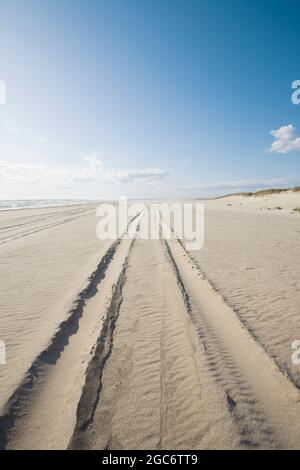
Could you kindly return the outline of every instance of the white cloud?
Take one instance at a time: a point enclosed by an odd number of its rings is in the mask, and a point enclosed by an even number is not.
[[[300,151],[300,137],[295,136],[295,127],[291,124],[280,127],[279,129],[270,132],[275,139],[271,146],[271,148],[267,151],[275,153],[280,153],[284,154],[295,151]]]
[[[182,187],[176,189],[184,191],[191,191],[214,190],[220,190],[224,189],[235,190],[247,190],[268,188],[281,186],[285,187],[290,184],[287,178],[274,178],[272,179],[248,179],[224,182],[206,183],[201,184]]]
[[[42,164],[2,161],[0,161],[0,183],[3,182],[13,181],[29,185],[39,185],[50,184],[56,186],[73,187],[81,184],[102,182],[103,183],[122,184],[126,183],[151,182],[160,180],[164,178],[168,175],[167,171],[160,168],[155,168],[120,170],[108,167],[94,155],[88,155],[83,158],[84,163],[80,166],[75,168],[68,168],[61,166],[49,166]]]

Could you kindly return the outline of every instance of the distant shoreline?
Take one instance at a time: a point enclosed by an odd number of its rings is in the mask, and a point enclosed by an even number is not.
[[[12,210],[27,209],[32,209],[52,207],[59,207],[75,205],[81,205],[90,204],[96,201],[81,200],[67,199],[22,199],[18,200],[0,200],[0,211]]]

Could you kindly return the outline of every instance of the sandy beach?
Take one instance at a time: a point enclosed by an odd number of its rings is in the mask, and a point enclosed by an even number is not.
[[[0,211],[0,334],[7,347],[7,363],[0,366],[0,443],[2,449],[300,449],[300,366],[292,363],[292,342],[300,339],[299,313],[300,269],[299,239],[300,233],[300,213],[293,210],[300,206],[300,193],[287,193],[256,197],[235,196],[205,201],[205,244],[200,251],[187,251],[179,240],[142,240],[139,236],[142,212],[128,224],[134,239],[99,240],[96,236],[96,205],[88,205]]]
[[[300,53],[299,0],[192,0],[184,1],[118,0],[38,1],[15,0],[1,2],[0,54],[1,60],[0,85],[0,445],[2,467],[5,459],[46,463],[74,459],[76,465],[119,465],[134,469],[144,465],[219,465],[254,466],[264,460],[286,467],[300,450],[300,78],[296,60]]]

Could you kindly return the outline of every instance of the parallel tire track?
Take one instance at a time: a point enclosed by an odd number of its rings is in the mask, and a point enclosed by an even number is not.
[[[86,379],[78,405],[77,410],[77,417],[75,429],[69,445],[69,449],[78,449],[85,448],[85,432],[89,425],[93,420],[94,414],[97,407],[101,392],[102,386],[102,374],[106,363],[112,351],[113,345],[113,335],[123,299],[123,288],[126,281],[126,273],[128,266],[129,257],[134,245],[137,236],[140,230],[140,221],[138,221],[135,230],[135,237],[131,242],[127,255],[117,281],[113,289],[112,297],[108,308],[103,326],[95,348],[93,356],[88,366],[86,373]],[[132,221],[132,222],[140,216],[142,214],[138,214]]]
[[[179,251],[174,250],[174,246],[180,246],[181,253],[193,276],[197,276],[200,282],[205,282],[201,273],[180,242],[169,242],[165,241],[166,249],[176,277],[178,285],[182,293],[187,312],[191,318],[206,354],[208,371],[222,390],[226,397],[228,407],[239,429],[241,447],[246,449],[257,448],[280,448],[283,444],[280,437],[289,438],[282,432],[276,433],[276,423],[280,415],[285,416],[284,409],[280,409],[280,403],[278,403],[278,416],[271,416],[275,409],[274,404],[270,402],[270,411],[267,406],[268,394],[272,393],[272,390],[266,390],[262,396],[257,394],[257,387],[246,369],[243,369],[230,348],[228,348],[228,337],[224,342],[226,333],[222,331],[222,326],[217,324],[212,310],[208,306],[208,310],[205,314],[202,306],[197,305],[197,301],[183,278],[180,267]],[[271,359],[267,356],[258,343],[256,343],[258,358],[263,354],[270,363],[270,377],[274,375],[272,368],[276,368]],[[293,387],[277,368],[276,373],[278,377],[278,386],[282,386],[282,381],[286,381],[287,390]],[[290,415],[293,416],[294,410],[300,415],[299,409],[293,398],[287,406]],[[286,406],[286,398],[280,395],[279,389],[274,388],[274,394],[279,396]],[[244,335],[243,326],[241,325],[241,335]],[[294,389],[296,401],[298,392]],[[266,384],[268,387],[268,380],[266,376]],[[249,340],[254,342],[253,337]],[[260,368],[259,362],[256,367]],[[271,388],[274,383],[270,382]]]
[[[207,319],[199,314],[192,301],[185,286],[175,259],[167,241],[165,241],[167,252],[176,276],[178,285],[182,293],[187,312],[190,316],[196,328],[200,340],[206,353],[208,368],[218,385],[221,386],[226,396],[228,407],[238,425],[241,438],[241,445],[247,448],[267,447],[274,446],[274,442],[272,436],[272,429],[267,427],[262,411],[258,406],[250,387],[243,378],[241,373],[223,344],[222,339]]]
[[[57,332],[52,339],[48,347],[39,354],[32,364],[24,379],[12,395],[6,404],[5,411],[0,418],[0,449],[5,449],[9,438],[9,434],[12,429],[24,403],[26,402],[29,393],[42,374],[43,366],[45,364],[55,363],[60,356],[68,342],[70,336],[76,334],[79,327],[79,321],[83,314],[85,304],[87,299],[96,293],[98,285],[104,277],[107,270],[121,240],[118,240],[112,244],[99,263],[96,269],[89,278],[87,285],[79,294],[71,311],[68,318],[59,325]]]
[[[107,311],[106,318],[95,348],[94,354],[88,366],[85,383],[80,400],[78,404],[76,425],[69,446],[70,449],[84,449],[85,436],[84,433],[93,419],[96,408],[100,397],[102,385],[102,374],[103,370],[112,350],[113,344],[113,334],[123,299],[122,292],[126,277],[126,272],[128,265],[128,260],[134,241],[132,241],[130,249],[126,258],[114,289],[110,304]]]
[[[122,241],[122,236],[108,248],[107,252],[103,255],[96,268],[87,281],[86,287],[81,291],[74,302],[73,308],[70,310],[68,318],[59,325],[56,333],[51,339],[47,348],[38,355],[25,375],[24,379],[10,397],[4,408],[0,417],[0,449],[6,449],[9,442],[11,432],[13,431],[17,421],[35,388],[44,374],[44,366],[51,365],[55,365],[65,349],[68,345],[70,337],[78,332],[80,319],[84,314],[84,310],[87,300],[95,295],[98,291],[100,285],[105,276],[110,265],[116,254],[118,248]],[[132,223],[141,215],[137,214],[129,223],[127,229],[127,231]]]

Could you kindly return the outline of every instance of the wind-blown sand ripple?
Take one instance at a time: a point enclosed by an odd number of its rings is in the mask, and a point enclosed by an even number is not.
[[[0,212],[0,303],[1,307],[0,322],[0,339],[6,343],[7,357],[7,364],[0,367],[0,409],[11,395],[37,355],[45,348],[61,322],[65,320],[76,298],[109,245],[109,241],[102,242],[97,239],[95,231],[96,223],[95,206],[69,207]]]
[[[130,221],[137,240],[98,241],[95,234],[96,222],[95,207],[42,209],[5,216],[0,224],[1,292],[1,333],[8,345],[8,364],[1,367],[0,387],[2,407],[12,397],[0,419],[0,443],[3,448],[86,448],[93,449],[168,448],[179,449],[248,448],[298,448],[300,440],[300,391],[278,368],[289,373],[295,384],[299,379],[299,369],[291,364],[291,341],[300,338],[298,322],[299,292],[299,218],[289,215],[216,207],[209,203],[206,212],[206,237],[203,251],[187,253],[179,241],[142,240],[138,238],[143,213]],[[21,382],[28,370],[30,380]]]
[[[213,380],[206,374],[204,349],[199,348],[197,336],[186,312],[180,291],[162,242],[158,241],[138,241],[134,244],[125,275],[125,282],[122,292],[122,301],[113,337],[113,348],[102,374],[102,389],[93,418],[86,429],[79,423],[72,441],[71,448],[114,449],[165,449],[222,448],[238,446],[238,435],[227,407],[225,395],[218,390]],[[90,400],[86,402],[88,416],[88,408],[93,406]]]
[[[300,368],[292,363],[291,356],[293,351],[291,347],[292,342],[300,337],[300,217],[294,215],[254,212],[243,209],[218,208],[207,202],[205,217],[205,242],[203,250],[190,253],[199,264],[202,271],[233,308],[240,319],[262,344],[268,352],[293,379],[300,387]]]

